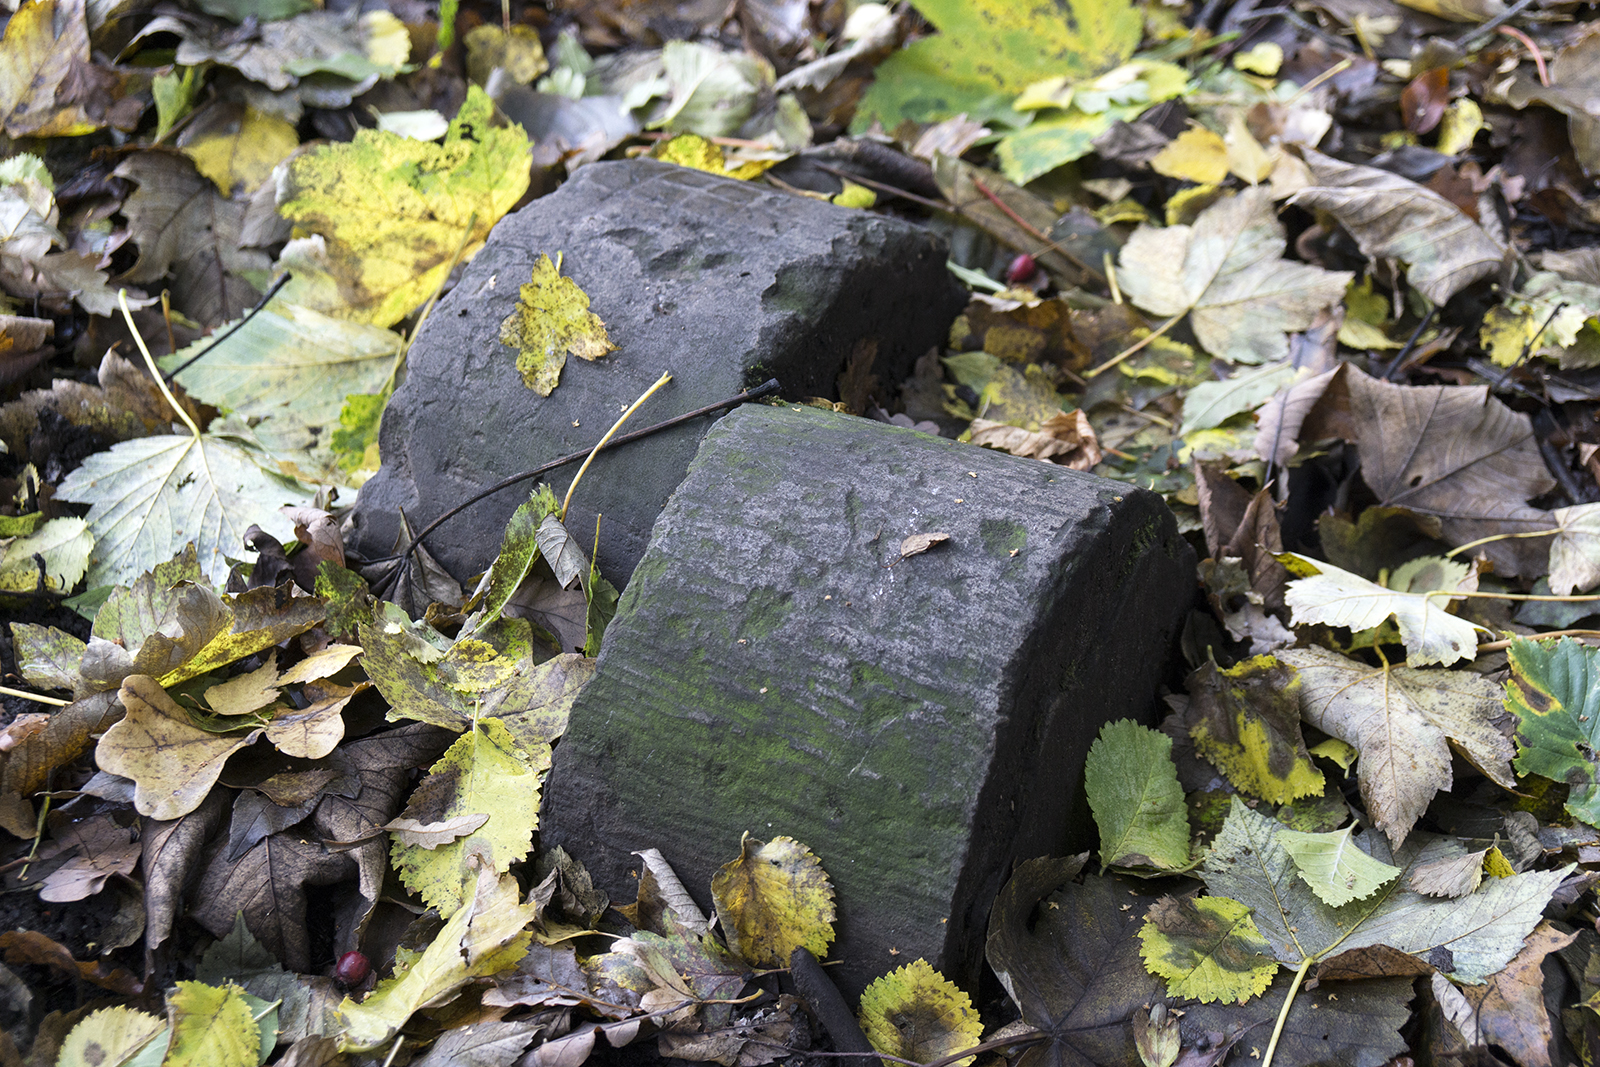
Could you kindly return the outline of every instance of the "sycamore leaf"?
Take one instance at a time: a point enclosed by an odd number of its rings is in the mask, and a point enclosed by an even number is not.
[[[348,394],[376,394],[389,375],[404,341],[390,330],[329,317],[318,312],[279,301],[250,318],[223,344],[175,377],[190,394],[251,422],[253,435],[277,457],[292,460],[310,475],[336,474],[338,467],[326,460],[329,427],[340,423]],[[184,365],[213,343],[208,338],[157,361],[168,372]]]
[[[1452,743],[1485,775],[1507,790],[1516,788],[1510,768],[1512,746],[1493,724],[1501,712],[1501,689],[1478,675],[1462,671],[1417,670],[1401,667],[1373,668],[1322,648],[1284,649],[1276,656],[1299,670],[1301,716],[1306,722],[1360,750],[1358,773],[1361,794],[1374,824],[1398,847],[1437,791],[1449,791],[1453,782],[1451,754]]]
[[[1293,195],[1291,203],[1328,211],[1355,237],[1362,252],[1372,259],[1395,258],[1407,264],[1406,279],[1432,303],[1441,306],[1468,284],[1497,272],[1507,251],[1447,198],[1402,176],[1372,167],[1342,162],[1302,146],[1301,152],[1316,184]]]
[[[347,1028],[340,1039],[345,1050],[371,1050],[386,1045],[416,1010],[426,1006],[446,1003],[451,996],[475,978],[488,977],[511,969],[527,952],[532,935],[524,928],[538,918],[538,903],[519,903],[520,889],[515,876],[484,869],[478,872],[474,895],[452,913],[428,947],[403,966],[398,960],[394,975],[383,981],[359,1004],[347,998],[338,1006]]]
[[[104,733],[96,749],[96,762],[102,770],[136,781],[134,806],[142,815],[159,820],[173,820],[196,809],[217,780],[228,757],[260,737],[259,729],[243,735],[218,735],[199,729],[155,680],[143,675],[132,675],[124,681],[119,696],[126,710],[126,716]]]
[[[1255,921],[1279,961],[1292,966],[1378,945],[1437,961],[1459,981],[1480,982],[1509,963],[1540,919],[1543,909],[1572,866],[1491,880],[1477,892],[1458,900],[1433,901],[1408,889],[1409,871],[1424,853],[1414,844],[1392,854],[1381,835],[1365,831],[1356,842],[1376,860],[1399,867],[1403,874],[1374,895],[1336,909],[1325,904],[1303,880],[1281,838],[1286,829],[1269,816],[1253,812],[1236,797],[1214,848],[1198,872],[1212,894],[1227,896],[1252,908]]]
[[[162,1062],[165,1067],[257,1067],[262,1043],[261,1032],[246,994],[232,983],[220,988],[193,981],[179,981],[166,1001],[172,1034],[166,1057]]]
[[[1590,825],[1600,824],[1600,727],[1600,651],[1564,637],[1554,642],[1516,639],[1507,651],[1512,673],[1505,686],[1505,707],[1517,717],[1515,767],[1519,774],[1537,774],[1569,786],[1565,810]]]
[[[1283,830],[1277,838],[1291,858],[1301,878],[1325,904],[1336,908],[1368,897],[1399,875],[1399,869],[1376,860],[1355,846],[1352,826],[1340,830],[1322,833],[1307,833],[1290,830]]]
[[[1317,313],[1340,301],[1353,275],[1283,260],[1286,232],[1276,216],[1271,190],[1259,187],[1246,190],[1204,209],[1192,227],[1183,225],[1155,228],[1143,223],[1130,237],[1119,255],[1118,284],[1135,304],[1157,315],[1173,316],[1189,312],[1189,325],[1205,350],[1228,361],[1254,363],[1285,359],[1288,354],[1287,332],[1309,328]]]
[[[1298,561],[1302,570],[1312,570],[1312,575],[1288,582],[1284,601],[1293,610],[1292,625],[1323,624],[1348,628],[1353,632],[1371,629],[1393,616],[1407,651],[1407,665],[1449,664],[1476,656],[1477,626],[1448,612],[1449,595],[1393,590],[1321,561],[1287,553],[1279,561]],[[1440,593],[1476,590],[1476,573],[1447,573]]]
[[[827,948],[834,938],[834,890],[817,857],[799,842],[781,835],[764,844],[746,832],[741,839],[741,856],[720,868],[712,879],[712,896],[729,949],[754,966],[785,966],[794,949],[804,947],[820,958],[826,957]]]
[[[1125,0],[1061,0],[1045,8],[992,0],[918,0],[917,10],[941,32],[898,49],[878,67],[876,81],[862,98],[851,127],[857,133],[877,121],[890,130],[906,119],[921,123],[946,119],[964,111],[977,122],[1008,114],[1012,125],[1023,124],[1008,102],[1037,81],[1060,74],[1075,80],[1088,79],[1127,60],[1140,41],[1142,24],[1138,10]]]
[[[1272,949],[1250,918],[1250,908],[1226,897],[1180,898],[1167,896],[1150,908],[1140,932],[1141,955],[1150,971],[1166,980],[1168,995],[1202,1002],[1230,1001],[1241,1005],[1270,986],[1279,964],[1268,954]]]
[[[921,958],[873,981],[861,994],[859,1011],[862,1030],[876,1051],[918,1062],[933,1062],[981,1042],[984,1025],[967,995]],[[974,1056],[956,1061],[949,1067],[968,1067]]]
[[[1090,750],[1083,775],[1090,807],[1101,834],[1101,866],[1145,866],[1171,870],[1183,868],[1189,861],[1189,827],[1183,791],[1171,756],[1172,740],[1164,734],[1127,719],[1105,724]]]
[[[540,777],[533,762],[540,757],[522,750],[499,719],[481,718],[452,745],[416,789],[401,817],[425,825],[436,825],[467,815],[488,814],[488,819],[476,829],[449,842],[435,845],[406,843],[397,835],[390,857],[403,882],[444,915],[456,910],[472,890],[477,867],[503,872],[528,854],[538,819]],[[548,766],[548,753],[539,761]]]
[[[423,302],[442,282],[458,256],[468,260],[482,245],[489,231],[527,189],[529,142],[520,127],[498,128],[492,124],[493,104],[480,88],[473,84],[442,145],[373,130],[360,129],[350,143],[323,145],[293,159],[278,189],[280,215],[325,239],[325,271],[291,281],[283,298],[340,317],[382,326],[390,326]]]
[[[0,590],[30,592],[40,588],[60,592],[70,591],[86,571],[94,540],[85,520],[74,517],[64,517],[51,520],[31,534],[11,540],[0,553]],[[44,561],[42,576],[36,555]]]
[[[311,492],[259,466],[262,454],[239,439],[229,436],[184,434],[138,438],[93,455],[61,482],[56,494],[63,499],[92,505],[86,521],[97,542],[88,573],[89,585],[126,585],[141,573],[173,557],[190,540],[196,543],[202,571],[213,583],[221,585],[229,571],[228,557],[254,558],[244,541],[247,528],[256,524],[281,542],[294,540],[292,525],[276,511],[283,505],[310,505]]]
[[[1562,596],[1593,589],[1600,581],[1600,504],[1582,504],[1556,509],[1552,513],[1558,525],[1550,546],[1549,567],[1549,586],[1553,594]]]
[[[615,349],[600,318],[589,310],[589,298],[570,278],[562,277],[548,255],[542,253],[532,269],[532,280],[520,287],[518,303],[500,325],[500,343],[517,350],[516,364],[526,386],[541,396],[550,396],[557,385],[568,354],[592,361]]]
[[[1280,805],[1324,792],[1324,777],[1311,758],[1300,729],[1300,683],[1293,669],[1271,656],[1258,656],[1223,671],[1212,662],[1196,670],[1187,681],[1191,701],[1185,717],[1196,753],[1216,766],[1238,790]]]
[[[124,1006],[115,1006],[94,1011],[73,1027],[61,1044],[56,1062],[59,1067],[98,1067],[103,1064],[127,1063],[158,1038],[164,1038],[168,1032],[168,1024],[158,1017]],[[167,1044],[164,1039],[159,1046],[164,1053]]]

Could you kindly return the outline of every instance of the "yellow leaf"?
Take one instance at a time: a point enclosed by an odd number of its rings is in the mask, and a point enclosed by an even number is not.
[[[863,992],[860,1001],[860,1022],[863,1031],[877,1052],[923,1063],[939,1060],[979,1043],[983,1032],[982,1022],[967,995],[921,958],[873,981]],[[950,1067],[965,1067],[973,1062],[974,1056],[955,1061]]]
[[[375,130],[359,130],[351,143],[320,146],[291,161],[279,192],[279,213],[304,230],[321,236],[321,248],[307,239],[290,242],[279,263],[297,271],[281,299],[339,317],[387,327],[405,316],[435,291],[450,269],[460,248],[463,261],[477,252],[492,227],[528,188],[530,144],[521,127],[494,127],[492,101],[476,86],[472,86],[442,145]]]
[[[1168,896],[1157,902],[1149,911],[1139,934],[1142,956],[1149,971],[1167,980],[1168,995],[1207,1003],[1222,1001],[1242,1004],[1264,991],[1271,983],[1279,964],[1270,956],[1271,946],[1250,917],[1250,908],[1236,900],[1218,896],[1183,899]]]
[[[180,139],[179,146],[194,162],[197,169],[229,197],[237,191],[254,192],[271,174],[274,167],[298,147],[299,138],[294,125],[277,116],[246,107],[241,117],[237,112],[219,111],[220,120],[204,128],[188,127]]]
[[[1276,161],[1254,138],[1247,126],[1242,112],[1236,112],[1230,121],[1228,130],[1224,140],[1229,171],[1250,184],[1257,184],[1269,178]]]
[[[1196,126],[1185,130],[1150,160],[1150,167],[1162,175],[1203,184],[1219,184],[1229,173],[1228,150],[1223,138],[1206,128]]]
[[[1238,790],[1280,804],[1323,793],[1324,778],[1311,759],[1300,730],[1299,681],[1294,671],[1272,656],[1257,656],[1224,671],[1211,662],[1201,667],[1187,680],[1192,699],[1188,720],[1196,753],[1214,764]]]
[[[501,322],[500,342],[518,350],[517,365],[526,386],[542,396],[549,396],[556,387],[569,353],[591,362],[616,349],[598,316],[589,311],[589,297],[569,278],[562,277],[548,255],[542,255],[532,270],[532,281],[521,286],[517,307]]]
[[[167,1006],[173,1033],[166,1057],[162,1062],[165,1067],[257,1067],[260,1044],[260,1029],[240,987],[230,984],[220,989],[196,981],[180,981],[168,998]]]
[[[712,879],[712,896],[729,948],[754,966],[786,966],[793,949],[803,946],[821,959],[834,937],[833,889],[817,858],[804,845],[788,837],[777,837],[764,845],[745,833],[741,842],[741,856],[720,869]]]
[[[126,1062],[166,1031],[166,1023],[155,1016],[122,1006],[98,1009],[77,1024],[62,1042],[56,1063],[58,1067],[98,1067],[102,1065]]]
[[[656,145],[650,152],[650,157],[678,165],[740,180],[748,180],[758,176],[780,160],[776,159],[745,162],[730,169],[723,149],[713,141],[694,133],[682,133]]]
[[[1233,66],[1239,70],[1268,77],[1275,76],[1281,68],[1284,56],[1282,46],[1273,42],[1260,42],[1249,50],[1236,53],[1232,60]]]
[[[482,24],[467,32],[463,40],[467,50],[467,65],[469,80],[482,86],[495,68],[501,68],[514,84],[527,85],[549,68],[538,33],[533,27],[521,24],[512,24],[509,36],[502,27],[491,24]]]
[[[1447,155],[1456,155],[1469,149],[1477,133],[1485,127],[1482,111],[1478,104],[1469,98],[1463,97],[1446,109],[1438,128],[1437,152]]]
[[[92,119],[80,102],[59,102],[62,96],[70,95],[66,84],[78,65],[90,63],[90,45],[83,0],[68,0],[58,5],[55,0],[34,0],[17,7],[7,23],[0,47],[0,120],[10,137],[34,136],[42,138],[80,135],[102,128],[106,122]],[[110,101],[96,100],[102,107]]]
[[[1513,877],[1516,873],[1514,868],[1501,850],[1497,846],[1489,848],[1484,857],[1484,871],[1495,878],[1506,878]]]

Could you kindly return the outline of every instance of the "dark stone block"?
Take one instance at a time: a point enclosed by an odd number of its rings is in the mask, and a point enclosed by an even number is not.
[[[381,437],[382,469],[362,490],[355,511],[355,546],[367,559],[388,554],[395,542],[400,507],[418,529],[450,507],[509,476],[593,444],[628,404],[668,369],[675,379],[634,416],[630,430],[715,402],[776,376],[786,397],[833,396],[838,375],[859,342],[878,344],[874,372],[891,389],[907,376],[915,359],[942,340],[963,299],[946,270],[944,242],[912,224],[649,160],[586,165],[564,187],[500,221],[453,291],[435,308],[410,352],[406,379],[385,411]],[[604,514],[598,563],[608,578],[624,583],[643,552],[653,524],[714,418],[707,417],[598,457],[575,498],[567,525],[587,545],[598,513]],[[499,332],[540,254],[565,253],[561,270],[585,291],[619,349],[593,364],[571,357],[553,394],[545,399],[525,387]],[[428,548],[460,580],[486,568],[497,552],[506,520],[532,487],[524,484],[484,501],[429,535]],[[576,470],[575,464],[551,477],[560,496]]]
[[[1153,722],[1155,689],[1194,591],[1194,557],[1159,496],[1121,483],[817,409],[748,405],[717,423],[662,515],[605,640],[596,676],[577,703],[548,781],[541,835],[582,859],[612,899],[632,900],[631,851],[656,846],[703,899],[715,868],[736,856],[741,835],[794,837],[812,847],[837,886],[839,918],[831,972],[852,993],[889,968],[923,956],[961,982],[977,978],[988,908],[1014,861],[1092,847],[1096,837],[1081,785],[1084,758],[1102,722],[1123,717]],[[923,554],[900,559],[901,540],[919,532],[950,535]]]

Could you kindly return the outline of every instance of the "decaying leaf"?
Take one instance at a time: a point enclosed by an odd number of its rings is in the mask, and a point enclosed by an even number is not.
[[[1070,413],[1058,412],[1041,424],[1037,432],[982,418],[972,419],[970,443],[992,448],[1020,456],[1053,462],[1077,470],[1092,470],[1103,457],[1088,417],[1081,409]]]
[[[1433,664],[1449,665],[1477,654],[1477,626],[1448,612],[1450,593],[1476,590],[1477,577],[1464,563],[1439,571],[1439,589],[1415,592],[1387,588],[1328,564],[1289,553],[1282,559],[1308,575],[1289,582],[1284,599],[1293,612],[1293,624],[1321,624],[1344,627],[1355,633],[1371,629],[1393,617],[1407,651],[1407,664],[1414,666]]]
[[[1090,749],[1083,776],[1089,803],[1100,832],[1102,866],[1151,867],[1168,870],[1183,868],[1189,861],[1189,827],[1183,793],[1171,758],[1172,742],[1167,735],[1126,719],[1106,724]]]
[[[159,1037],[165,1038],[169,1032],[167,1023],[156,1016],[124,1006],[97,1009],[76,1025],[62,1042],[58,1063],[65,1065],[130,1062],[137,1055]],[[166,1043],[164,1039],[159,1046],[165,1053]]]
[[[1119,259],[1118,284],[1133,302],[1156,315],[1173,316],[1188,312],[1190,326],[1206,351],[1231,361],[1258,363],[1283,359],[1288,353],[1286,332],[1310,327],[1317,313],[1340,300],[1352,275],[1281,259],[1287,243],[1283,226],[1277,219],[1270,190],[1253,187],[1217,203],[1203,211],[1193,226],[1139,227],[1124,246]]]
[[[1546,1005],[1542,966],[1547,956],[1568,946],[1579,936],[1577,932],[1562,933],[1547,921],[1540,923],[1528,937],[1525,946],[1505,969],[1488,978],[1484,985],[1466,985],[1460,990],[1476,1012],[1479,1035],[1485,1045],[1491,1044],[1506,1050],[1521,1067],[1551,1067],[1552,1017]]]
[[[1452,787],[1451,742],[1481,771],[1506,790],[1516,788],[1510,771],[1511,745],[1493,724],[1501,712],[1502,689],[1476,674],[1460,671],[1419,670],[1403,667],[1373,668],[1321,648],[1282,649],[1277,658],[1299,669],[1301,717],[1319,729],[1355,747],[1361,753],[1358,768],[1361,793],[1373,822],[1398,849],[1436,792]]]
[[[924,960],[919,959],[875,980],[862,993],[859,1012],[862,1029],[877,1051],[922,1063],[938,1060],[979,1043],[983,1032],[982,1023],[968,996]],[[958,1060],[950,1067],[968,1067],[974,1057]]]
[[[793,950],[802,946],[821,958],[834,938],[834,890],[818,859],[801,843],[781,835],[764,844],[746,833],[741,840],[741,856],[718,870],[712,881],[712,895],[728,948],[754,966],[785,966]]]
[[[1205,1002],[1226,1001],[1242,1004],[1263,992],[1271,984],[1279,963],[1270,956],[1270,946],[1250,918],[1250,908],[1226,897],[1179,898],[1166,896],[1150,908],[1140,932],[1141,954],[1149,970],[1166,980],[1168,995]]]
[[[1293,669],[1271,656],[1258,656],[1223,671],[1212,662],[1192,673],[1187,684],[1191,698],[1185,718],[1196,752],[1217,767],[1242,792],[1282,805],[1324,792],[1324,776],[1311,759],[1300,729],[1300,682]]]
[[[1505,706],[1517,719],[1515,767],[1520,774],[1537,774],[1568,785],[1567,810],[1590,825],[1600,823],[1600,764],[1595,756],[1600,739],[1600,651],[1565,638],[1555,641],[1515,640],[1507,651],[1512,673],[1505,690]]]
[[[913,534],[904,539],[900,546],[900,559],[904,559],[927,551],[934,546],[949,540],[949,534],[941,532]]]
[[[1581,504],[1552,511],[1557,527],[1550,545],[1549,570],[1549,586],[1553,594],[1563,596],[1592,589],[1600,582],[1600,504]]]
[[[542,396],[549,396],[556,388],[568,354],[592,361],[615,349],[599,317],[589,310],[589,297],[569,278],[563,277],[548,255],[542,254],[532,270],[532,282],[522,284],[517,305],[501,324],[500,343],[517,350],[517,366],[527,387]]]

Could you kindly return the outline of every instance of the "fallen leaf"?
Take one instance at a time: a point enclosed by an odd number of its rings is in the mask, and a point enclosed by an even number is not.
[[[1085,413],[1080,409],[1070,413],[1058,412],[1041,424],[1038,432],[1031,432],[1022,428],[982,418],[972,419],[970,444],[1001,450],[1018,456],[1054,462],[1073,470],[1089,471],[1100,463],[1102,456],[1094,431]]]
[[[63,593],[71,590],[87,570],[94,539],[84,519],[64,517],[50,520],[30,535],[11,539],[0,553],[0,590],[15,592],[52,591]]]
[[[1568,946],[1579,936],[1577,931],[1562,933],[1547,921],[1540,923],[1528,937],[1525,946],[1504,969],[1488,978],[1485,984],[1465,986],[1460,990],[1476,1013],[1481,1043],[1502,1048],[1522,1067],[1551,1067],[1550,1050],[1553,1038],[1551,1013],[1546,1007],[1542,966],[1547,956]]]
[[[70,858],[46,877],[40,889],[40,899],[55,902],[82,900],[100,892],[111,875],[130,875],[142,852],[137,833],[132,828],[119,826],[109,816],[101,815],[73,823],[63,832],[57,834],[52,846],[52,855],[68,854]]]
[[[589,298],[570,278],[562,277],[548,255],[542,254],[532,270],[532,281],[521,286],[519,299],[511,314],[501,323],[500,343],[517,350],[517,366],[527,387],[542,396],[549,396],[556,388],[568,354],[592,361],[615,349],[599,317],[589,310]]]
[[[1450,593],[1475,591],[1478,577],[1467,565],[1451,562],[1438,579],[1442,589],[1419,592],[1391,589],[1321,561],[1287,553],[1279,559],[1295,573],[1311,572],[1288,583],[1284,601],[1293,610],[1292,625],[1321,624],[1348,628],[1353,633],[1369,630],[1393,617],[1407,651],[1407,665],[1450,664],[1476,656],[1477,626],[1448,612]]]
[[[1386,170],[1339,161],[1302,146],[1301,153],[1317,183],[1291,196],[1290,203],[1329,212],[1354,236],[1362,252],[1372,259],[1395,258],[1407,264],[1406,280],[1433,304],[1442,306],[1459,290],[1499,271],[1507,251],[1448,200],[1424,186]]]
[[[1600,651],[1566,638],[1553,642],[1514,639],[1507,651],[1511,672],[1504,691],[1505,707],[1517,718],[1515,767],[1519,774],[1538,774],[1569,786],[1565,809],[1590,825],[1600,821],[1600,765],[1594,756],[1600,741]]]
[[[1103,867],[1124,866],[1178,870],[1189,863],[1189,826],[1183,793],[1171,755],[1173,741],[1164,734],[1126,719],[1106,724],[1089,750],[1084,772],[1085,790],[1101,839],[1100,861]]]
[[[861,994],[859,1012],[862,1031],[877,1051],[917,1062],[938,1061],[980,1042],[984,1027],[968,996],[923,959],[919,959],[873,981]],[[949,1067],[968,1067],[975,1057],[957,1060]]]
[[[240,192],[251,193],[270,177],[275,166],[300,146],[294,124],[281,117],[233,102],[218,101],[195,115],[184,127],[176,142],[177,147],[193,160],[198,171],[213,182],[224,198]]]
[[[77,961],[68,948],[38,931],[18,929],[0,932],[0,950],[6,962],[14,965],[25,964],[44,966],[75,980],[82,980],[121,996],[132,997],[143,993],[143,985],[138,978],[123,968],[114,966],[104,957],[91,961]]]
[[[1200,126],[1192,126],[1182,132],[1151,159],[1150,167],[1159,174],[1204,185],[1221,183],[1229,172],[1227,149],[1222,137],[1208,129]]]
[[[1223,897],[1181,898],[1165,896],[1149,909],[1140,932],[1141,956],[1149,970],[1167,981],[1167,995],[1207,1003],[1225,1001],[1242,1004],[1265,991],[1278,971],[1278,962],[1269,955],[1271,947],[1257,929],[1245,904]]]
[[[935,545],[948,541],[950,534],[941,532],[914,534],[904,539],[900,546],[900,558],[902,559],[926,552]]]
[[[180,981],[166,999],[172,1034],[163,1064],[173,1067],[257,1067],[262,1042],[260,1027],[242,989],[232,984],[220,988],[193,981]]]
[[[1201,213],[1193,226],[1139,227],[1123,246],[1118,265],[1118,284],[1136,305],[1158,315],[1171,316],[1188,313],[1191,328],[1206,351],[1231,361],[1258,363],[1282,359],[1288,354],[1287,331],[1309,328],[1318,312],[1340,300],[1352,275],[1283,260],[1286,234],[1276,215],[1270,190],[1253,187],[1214,204]]]
[[[17,8],[7,24],[0,46],[9,60],[0,76],[0,119],[9,137],[70,137],[92,132],[107,124],[90,116],[82,101],[63,100],[64,90],[78,68],[91,63],[90,42],[84,0],[38,0]]]
[[[1281,388],[1294,380],[1297,370],[1288,362],[1266,364],[1241,371],[1226,379],[1203,382],[1191,388],[1184,397],[1182,423],[1179,433],[1183,435],[1221,425],[1235,415],[1254,410],[1278,393]]]
[[[1413,982],[1408,978],[1326,983],[1311,991],[1303,985],[1295,991],[1280,1032],[1273,1063],[1301,1065],[1338,1064],[1342,1067],[1386,1063],[1412,1049],[1412,1044],[1401,1034],[1411,1017],[1406,1005],[1413,999]],[[1200,1067],[1212,1054],[1221,1056],[1215,1062],[1254,1062],[1254,1053],[1264,1050],[1264,1034],[1275,1033],[1284,1003],[1289,1000],[1295,975],[1283,970],[1264,994],[1241,1006],[1229,1004],[1184,1005],[1180,1032],[1189,1057],[1184,1067]]]
[[[457,258],[471,259],[493,226],[527,189],[529,144],[520,127],[497,128],[491,123],[493,104],[477,86],[472,86],[442,146],[363,128],[350,143],[323,145],[293,159],[279,188],[279,211],[285,218],[321,237],[326,257],[287,285],[282,299],[333,315],[383,327],[392,325],[424,301],[439,286]],[[293,260],[296,254],[285,248],[284,260]]]
[[[1600,584],[1600,504],[1581,504],[1557,509],[1551,513],[1558,524],[1550,545],[1549,568],[1549,586],[1552,593],[1561,596],[1589,590]]]
[[[168,1025],[164,1019],[124,1006],[97,1009],[74,1026],[61,1045],[58,1064],[66,1065],[134,1062],[139,1053],[159,1038],[163,1038],[159,1045],[164,1055]]]
[[[1300,727],[1300,682],[1293,669],[1272,656],[1257,656],[1224,670],[1210,662],[1198,669],[1186,680],[1191,699],[1184,719],[1196,753],[1214,765],[1239,791],[1280,805],[1324,792],[1324,777],[1310,757]]]
[[[1398,848],[1437,791],[1448,791],[1453,783],[1450,741],[1481,771],[1506,790],[1516,788],[1510,769],[1512,746],[1494,725],[1501,709],[1502,689],[1478,675],[1462,671],[1419,670],[1403,667],[1373,668],[1321,648],[1281,649],[1277,658],[1299,670],[1301,715],[1306,722],[1358,749],[1360,791],[1371,819]]]
[[[1348,826],[1340,830],[1320,833],[1308,833],[1285,829],[1279,833],[1278,840],[1293,862],[1301,878],[1326,905],[1337,908],[1356,900],[1365,900],[1399,875],[1399,868],[1374,859],[1356,846],[1352,838],[1354,828]]]
[[[740,857],[721,867],[713,877],[711,891],[725,939],[731,951],[756,967],[783,967],[795,948],[804,947],[821,959],[834,938],[834,890],[817,857],[802,844],[782,835],[763,844],[746,833],[742,837]]]
[[[1465,896],[1476,890],[1482,882],[1487,849],[1454,857],[1447,857],[1425,864],[1419,864],[1413,869],[1409,884],[1414,891],[1427,896],[1455,898]]]

